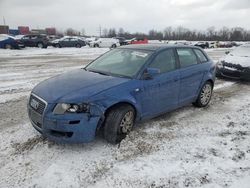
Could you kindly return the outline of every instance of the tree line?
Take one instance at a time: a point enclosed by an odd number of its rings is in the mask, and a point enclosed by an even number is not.
[[[236,27],[232,28],[224,27],[217,29],[214,27],[210,27],[203,31],[197,30],[192,30],[181,26],[177,27],[173,27],[169,26],[162,30],[158,30],[152,29],[147,33],[143,33],[139,32],[131,33],[126,31],[122,28],[117,29],[113,28],[108,28],[102,29],[100,33],[101,37],[123,37],[127,39],[134,38],[146,38],[150,40],[179,40],[202,41],[250,41],[250,30],[245,29],[241,27]],[[65,31],[65,35],[81,35],[86,36],[83,28],[81,32],[70,28]]]

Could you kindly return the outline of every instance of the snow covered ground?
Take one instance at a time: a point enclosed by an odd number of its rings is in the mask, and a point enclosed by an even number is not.
[[[98,136],[94,142],[88,144],[66,145],[57,144],[44,139],[32,127],[27,117],[26,108],[27,97],[31,89],[38,83],[43,80],[66,71],[82,67],[92,59],[109,50],[89,47],[78,49],[65,48],[61,49],[52,48],[46,49],[29,48],[22,50],[0,50],[0,129],[1,133],[0,142],[0,187],[116,187],[149,187],[153,188],[160,187],[178,188],[183,187],[202,187],[209,188],[220,187],[249,188],[250,180],[250,85],[246,83],[241,83],[234,81],[217,80],[213,98],[210,105],[204,109],[193,108],[192,104],[144,123],[138,124],[128,137],[117,146],[111,145]],[[225,49],[212,49],[207,51],[215,62],[224,55]]]

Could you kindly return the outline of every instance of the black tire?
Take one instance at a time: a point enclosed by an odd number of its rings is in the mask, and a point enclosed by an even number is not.
[[[80,44],[76,44],[75,47],[77,48],[81,48],[81,45]]]
[[[61,48],[61,45],[59,44],[55,44],[56,49],[57,48]]]
[[[94,47],[99,47],[99,45],[98,44],[94,44]]]
[[[12,49],[12,46],[10,44],[6,44],[5,47],[5,49]]]
[[[37,44],[38,49],[39,48],[44,48],[45,47],[43,43],[39,42]]]
[[[135,119],[135,111],[133,107],[129,105],[120,105],[122,106],[115,107],[110,110],[109,111],[106,116],[106,118],[104,124],[104,137],[109,143],[114,144],[121,142],[121,140],[125,138],[128,133],[130,132],[133,127]],[[126,122],[126,117],[129,115],[127,114],[131,115],[132,112],[131,123],[129,126],[125,127],[124,122]],[[123,127],[122,125],[123,123]]]
[[[114,44],[110,47],[112,48],[116,48],[116,44]]]
[[[194,106],[202,108],[200,107],[206,107],[209,103],[211,99],[213,91],[213,84],[209,81],[207,81],[202,87],[199,94],[197,99],[193,104]]]

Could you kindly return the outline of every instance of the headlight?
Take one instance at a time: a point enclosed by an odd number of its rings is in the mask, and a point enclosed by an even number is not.
[[[62,103],[58,103],[54,109],[53,112],[55,114],[64,114],[65,112],[74,113],[81,113],[88,112],[89,110],[89,105],[87,104],[70,104]]]
[[[217,64],[217,68],[221,69],[222,67],[223,69],[223,63],[222,62],[218,62]]]

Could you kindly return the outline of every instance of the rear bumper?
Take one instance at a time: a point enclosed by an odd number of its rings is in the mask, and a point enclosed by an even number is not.
[[[58,115],[54,115],[46,110],[44,114],[48,115],[41,115],[35,112],[32,108],[28,106],[28,112],[30,120],[34,128],[50,140],[55,141],[61,143],[84,143],[92,141],[95,137],[96,130],[100,117],[98,116],[94,116],[92,117],[87,114],[70,114]],[[42,121],[39,124],[38,121]],[[39,118],[40,120],[35,120]]]
[[[238,79],[250,81],[250,68],[247,68],[240,70],[230,68],[226,68],[225,67],[221,68],[217,68],[216,72],[216,76],[218,77],[222,77],[234,79]]]

